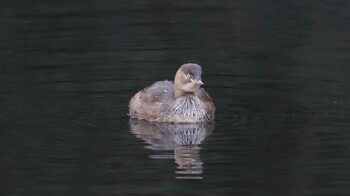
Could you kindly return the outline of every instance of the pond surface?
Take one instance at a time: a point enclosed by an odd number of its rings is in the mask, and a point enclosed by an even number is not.
[[[42,1],[6,1],[1,3],[0,12],[0,191],[3,195],[243,195],[350,195],[350,90],[349,1],[317,2],[274,1],[276,3],[263,3],[259,1],[204,1],[200,3],[184,1],[139,1],[132,3],[128,1]],[[172,79],[178,67],[187,62],[202,64],[204,87],[214,100],[217,109],[215,125],[159,125],[130,121],[128,117],[128,101],[134,93],[158,80]]]

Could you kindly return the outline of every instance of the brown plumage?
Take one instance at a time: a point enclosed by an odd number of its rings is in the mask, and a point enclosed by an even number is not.
[[[209,122],[214,120],[215,112],[215,108],[211,98],[205,90],[200,87],[203,83],[201,80],[202,71],[200,65],[189,63],[181,66],[176,73],[174,83],[170,81],[159,81],[135,94],[131,99],[129,105],[129,115],[133,118],[141,119],[149,121],[164,122]]]

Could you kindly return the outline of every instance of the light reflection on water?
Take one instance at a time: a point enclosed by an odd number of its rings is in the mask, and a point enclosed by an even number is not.
[[[137,120],[135,119],[130,119],[130,128],[135,135],[137,137],[146,142],[145,148],[153,151],[147,156],[151,159],[158,159],[156,160],[168,159],[175,160],[177,166],[175,179],[203,179],[203,163],[200,158],[200,146],[210,134],[214,128],[214,123],[199,123],[185,124],[163,123],[157,123]]]

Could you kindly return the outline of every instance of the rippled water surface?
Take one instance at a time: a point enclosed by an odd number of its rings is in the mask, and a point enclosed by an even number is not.
[[[259,1],[148,1],[42,1],[13,1],[5,0],[0,7],[0,195],[229,195],[350,195],[350,171],[350,93],[350,52],[349,40],[350,22],[350,3],[346,1],[278,1],[266,3]],[[128,101],[134,93],[156,81],[173,78],[178,67],[185,62],[193,62],[202,65],[204,86],[214,100],[217,110],[215,124],[194,124],[190,125],[158,124],[128,120]]]

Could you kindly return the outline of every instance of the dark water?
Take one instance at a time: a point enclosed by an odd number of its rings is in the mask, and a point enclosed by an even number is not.
[[[350,2],[345,0],[333,1],[223,1],[139,1],[40,1],[4,0],[0,4],[0,191],[2,195],[196,195],[350,195],[350,101],[349,97],[350,67]],[[137,91],[157,80],[172,79],[177,68],[186,61],[202,64],[205,87],[215,101],[217,121],[214,126],[198,125],[194,126],[155,125],[129,121],[127,116],[129,99]]]

